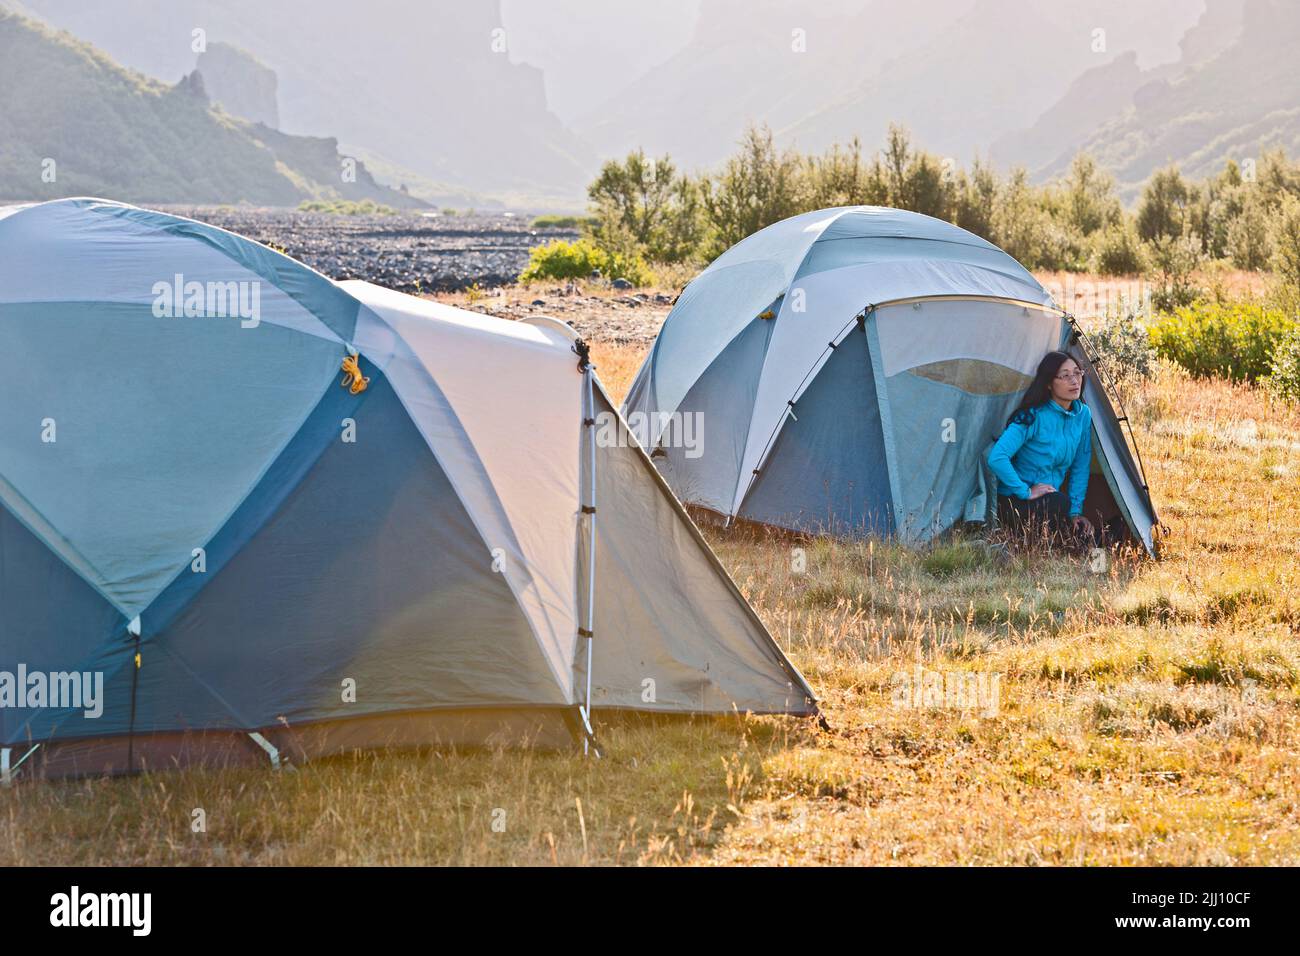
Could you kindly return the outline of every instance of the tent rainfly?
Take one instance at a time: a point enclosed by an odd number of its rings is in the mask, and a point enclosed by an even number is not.
[[[995,245],[944,221],[896,209],[859,206],[809,212],[764,228],[726,251],[686,287],[667,318],[630,391],[623,412],[680,500],[723,516],[809,532],[883,534],[920,544],[962,521],[986,521],[996,499],[981,461],[1049,350],[1067,349],[1089,375],[1085,399],[1092,409],[1094,456],[1085,513],[1154,554],[1157,521],[1142,470],[1106,391],[1099,387],[1087,339],[1027,270]]]
[[[516,323],[480,316],[359,282],[337,283],[264,246],[199,222],[102,200],[78,199],[0,208],[0,328],[7,354],[0,441],[0,772],[69,775],[202,763],[279,760],[379,745],[592,742],[591,711],[814,714],[814,695],[742,596],[618,417],[573,332],[555,320]]]

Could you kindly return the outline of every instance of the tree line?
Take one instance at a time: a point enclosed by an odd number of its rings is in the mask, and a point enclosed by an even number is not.
[[[1123,208],[1114,179],[1086,154],[1077,155],[1063,177],[1043,185],[1033,185],[1023,167],[1002,175],[978,157],[968,168],[914,146],[906,128],[890,127],[883,148],[868,156],[857,139],[813,155],[777,146],[767,126],[748,127],[735,152],[716,169],[695,174],[681,170],[669,155],[652,159],[642,149],[606,163],[588,189],[591,216],[582,223],[586,240],[613,256],[655,263],[703,264],[752,233],[781,219],[818,208],[862,204],[903,208],[947,220],[998,245],[1030,269],[1092,272],[1110,275],[1160,274],[1174,306],[1195,296],[1179,284],[1206,261],[1223,260],[1242,270],[1272,270],[1300,285],[1300,167],[1278,149],[1246,163],[1229,161],[1219,174],[1196,183],[1172,166],[1151,175],[1133,211]]]

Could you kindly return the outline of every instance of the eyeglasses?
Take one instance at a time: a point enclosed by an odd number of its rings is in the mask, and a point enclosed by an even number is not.
[[[1086,375],[1084,371],[1076,369],[1077,370],[1064,372],[1054,376],[1058,380],[1070,382],[1077,381],[1081,381],[1085,379]]]

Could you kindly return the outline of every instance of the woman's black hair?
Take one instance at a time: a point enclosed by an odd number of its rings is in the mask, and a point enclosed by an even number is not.
[[[1074,360],[1067,353],[1060,351],[1052,351],[1047,353],[1041,361],[1034,377],[1017,408],[1008,416],[1007,425],[1017,423],[1025,425],[1031,424],[1034,419],[1034,410],[1052,399],[1051,387],[1053,380],[1065,362]],[[1082,399],[1082,385],[1080,396]]]

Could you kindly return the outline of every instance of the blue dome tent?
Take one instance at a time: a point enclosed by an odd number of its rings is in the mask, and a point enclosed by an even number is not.
[[[78,199],[0,208],[0,332],[7,358],[0,432],[0,772],[85,774],[200,763],[294,759],[374,745],[591,740],[593,711],[815,713],[813,693],[750,608],[615,413],[572,331],[554,320],[516,323],[481,316],[358,282],[336,283],[265,246],[195,221],[101,200]],[[621,440],[598,441],[597,422]]]
[[[949,223],[913,212],[861,206],[814,211],[773,224],[728,249],[687,286],[672,309],[633,384],[623,410],[630,427],[643,436],[661,472],[682,501],[722,516],[808,532],[885,534],[919,544],[963,521],[986,521],[996,496],[981,461],[1047,351],[1066,348],[1089,374],[1095,455],[1085,511],[1099,523],[1123,528],[1132,540],[1154,554],[1156,519],[1144,477],[1106,392],[1098,387],[1086,339],[1028,271],[998,247]]]

